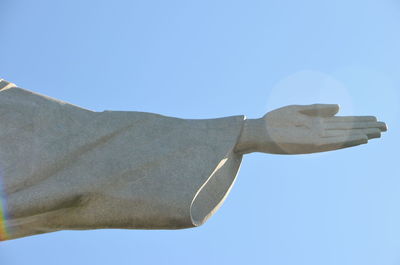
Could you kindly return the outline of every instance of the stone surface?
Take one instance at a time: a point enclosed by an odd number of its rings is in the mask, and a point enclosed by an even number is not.
[[[312,105],[294,105],[281,108],[268,113],[262,119],[246,120],[242,135],[236,147],[237,152],[242,153],[261,152],[275,154],[304,154],[329,151],[355,146],[367,143],[369,139],[380,138],[382,132],[387,130],[386,124],[382,122],[378,122],[375,116],[351,116],[341,117],[335,116],[339,110],[339,106],[334,104],[316,104]]]
[[[386,124],[377,122],[374,117],[334,117],[339,108],[335,105],[290,106],[269,113],[260,119],[248,120],[243,116],[204,120],[187,120],[148,113],[116,111],[94,112],[20,88],[3,80],[0,84],[0,162],[6,195],[9,239],[68,229],[78,230],[85,229],[116,228],[139,229],[175,229],[193,227],[203,224],[220,206],[229,192],[240,166],[243,154],[254,152],[293,154],[327,151],[366,143],[369,138],[379,137],[381,131],[386,130]]]

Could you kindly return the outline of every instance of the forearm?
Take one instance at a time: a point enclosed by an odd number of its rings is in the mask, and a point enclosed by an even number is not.
[[[239,138],[238,142],[235,147],[235,152],[242,154],[246,154],[254,152],[269,152],[266,150],[272,149],[272,141],[265,141],[270,138],[267,133],[265,121],[262,119],[247,119],[244,124],[241,135]]]

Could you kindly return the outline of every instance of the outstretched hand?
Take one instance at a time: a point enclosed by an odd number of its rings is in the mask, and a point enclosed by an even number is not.
[[[386,124],[382,122],[378,122],[375,116],[344,116],[346,117],[335,116],[339,110],[339,105],[323,104],[316,104],[303,106],[299,105],[294,105],[281,108],[268,113],[260,119],[251,120],[247,120],[239,141],[236,147],[236,152],[241,153],[260,152],[278,154],[302,154],[328,151],[355,146],[367,143],[369,139],[380,137],[382,132],[387,130]]]

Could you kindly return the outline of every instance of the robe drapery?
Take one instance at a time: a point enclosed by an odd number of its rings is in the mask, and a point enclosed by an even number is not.
[[[240,135],[245,117],[239,116],[205,120],[188,120],[141,112],[114,111],[94,112],[17,87],[0,90],[0,168],[6,206],[9,238],[13,238],[67,229],[123,228],[134,229],[172,229],[187,228],[201,225],[217,210],[227,196],[240,167],[242,156],[233,151]]]

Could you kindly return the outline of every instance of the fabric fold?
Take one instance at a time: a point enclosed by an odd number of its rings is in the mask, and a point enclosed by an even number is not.
[[[240,166],[242,157],[233,151],[240,135],[245,117],[237,116],[215,119],[191,120],[168,117],[152,113],[120,111],[94,112],[20,88],[14,87],[0,91],[0,165],[3,172],[4,186],[9,214],[9,225],[12,229],[11,237],[19,237],[27,235],[69,229],[127,228],[132,229],[178,229],[201,225],[216,212],[230,191]]]

